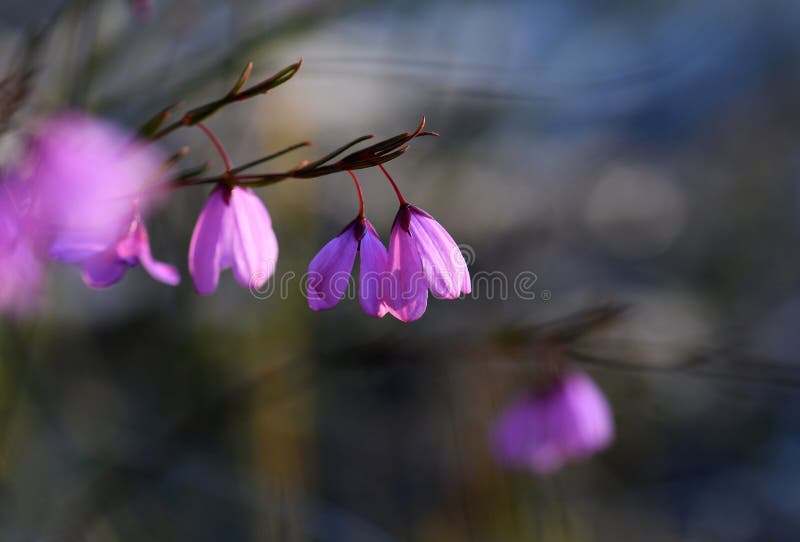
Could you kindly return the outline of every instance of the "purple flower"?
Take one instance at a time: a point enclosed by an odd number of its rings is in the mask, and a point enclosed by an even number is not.
[[[388,278],[387,269],[387,252],[374,228],[366,218],[360,216],[355,219],[336,237],[327,243],[312,260],[309,265],[307,292],[309,305],[312,310],[318,311],[333,308],[341,299],[347,290],[356,253],[360,253],[359,299],[363,311],[371,316],[382,317],[388,312],[381,295],[384,279]]]
[[[131,223],[128,233],[112,245],[96,252],[81,262],[82,278],[87,285],[94,288],[106,288],[120,281],[128,269],[140,263],[145,270],[155,279],[169,285],[177,285],[180,281],[180,276],[178,271],[175,267],[155,260],[151,253],[148,234],[140,216],[136,214]],[[66,252],[70,252],[68,247],[62,247]]]
[[[194,228],[189,251],[189,267],[197,292],[204,295],[212,294],[217,286],[220,272],[230,267],[236,279],[242,286],[261,288],[274,271],[278,255],[278,245],[267,210],[255,193],[248,188],[219,186],[211,192]]]
[[[68,255],[61,249],[59,259],[80,261],[113,244],[126,232],[131,222],[131,208],[136,201],[140,211],[145,212],[150,202],[143,200],[142,192],[146,185],[161,178],[165,158],[154,145],[137,142],[133,134],[107,122],[76,113],[65,113],[50,118],[41,124],[29,147],[25,164],[30,173],[29,181],[34,201],[32,212],[38,217],[40,228],[47,232],[56,247],[69,246],[72,253]]]
[[[410,204],[402,203],[395,218],[390,237],[388,255],[389,270],[394,280],[393,290],[385,299],[389,312],[402,321],[407,322],[419,319],[426,310],[428,291],[438,298],[453,299],[471,292],[471,282],[467,265],[458,246],[446,230],[428,213]]]
[[[29,312],[38,300],[44,276],[45,268],[41,255],[42,243],[39,237],[39,232],[28,213],[29,201],[23,190],[23,184],[15,177],[0,179],[0,312],[20,315]]]
[[[493,446],[497,460],[506,466],[528,468],[539,474],[548,474],[561,468],[565,463],[587,458],[609,446],[614,437],[614,426],[611,410],[604,395],[586,374],[579,372],[570,372],[560,377],[542,392],[526,394],[508,406],[496,422],[493,431]]]

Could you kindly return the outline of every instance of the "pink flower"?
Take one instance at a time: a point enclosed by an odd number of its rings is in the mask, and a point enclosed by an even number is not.
[[[309,265],[309,276],[307,288],[309,307],[316,311],[330,309],[339,302],[347,290],[356,252],[360,254],[359,301],[364,312],[372,316],[382,317],[388,312],[381,295],[384,279],[388,278],[387,269],[387,252],[374,228],[366,218],[359,216],[346,226],[340,234],[326,244],[312,260]]]
[[[130,225],[132,204],[137,200],[139,211],[146,212],[149,202],[142,199],[142,192],[146,185],[160,179],[166,157],[153,145],[137,142],[134,134],[107,122],[77,113],[65,113],[50,118],[41,124],[29,147],[26,159],[26,169],[30,171],[29,182],[34,200],[32,212],[38,217],[39,225],[51,238],[54,246],[70,245],[72,253],[68,257],[63,253],[60,258],[77,261],[85,259],[102,249],[115,243]]]
[[[38,229],[34,225],[28,212],[29,202],[27,197],[23,192],[23,184],[15,177],[0,179],[0,312],[21,315],[33,309],[39,297],[45,271],[45,266],[41,257],[42,247]]]
[[[394,280],[394,289],[384,300],[393,316],[405,322],[413,321],[420,318],[426,310],[428,291],[438,298],[453,299],[471,292],[471,282],[467,265],[458,246],[446,230],[428,213],[410,204],[401,203],[392,228],[389,244],[389,268]]]
[[[81,261],[82,278],[87,285],[94,288],[106,288],[120,281],[128,269],[140,263],[145,270],[155,279],[169,285],[177,285],[180,281],[180,276],[178,271],[175,267],[155,260],[152,256],[149,243],[149,237],[141,217],[137,213],[130,224],[128,233],[108,247],[104,247]],[[70,253],[70,247],[63,245],[51,250],[52,255],[55,249],[55,256],[60,248],[66,254]]]
[[[278,245],[267,210],[255,193],[248,188],[219,186],[211,192],[194,228],[189,251],[189,267],[197,292],[204,295],[212,294],[217,287],[220,271],[231,267],[235,278],[242,286],[261,288],[274,271],[278,255]]]
[[[530,393],[513,402],[496,421],[493,432],[493,444],[496,458],[505,466],[529,468],[539,474],[548,474],[561,468],[565,463],[587,458],[609,446],[614,437],[614,426],[611,410],[604,395],[586,374],[579,372],[570,372],[560,377],[547,388],[539,392]]]

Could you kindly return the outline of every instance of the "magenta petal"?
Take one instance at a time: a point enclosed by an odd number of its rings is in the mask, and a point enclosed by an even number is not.
[[[388,253],[388,268],[391,274],[391,291],[385,293],[385,301],[390,313],[403,322],[409,322],[419,319],[425,312],[427,305],[428,288],[421,260],[415,244],[408,232],[402,228],[401,221],[396,219],[391,232]]]
[[[106,288],[120,281],[123,277],[128,267],[126,264],[118,259],[115,251],[111,250],[107,250],[93,256],[82,263],[82,277],[86,285],[95,288]]]
[[[612,442],[614,433],[612,412],[605,397],[588,376],[579,372],[571,372],[560,376],[548,388],[527,394],[511,404],[497,420],[493,433],[493,448],[499,461],[507,466],[526,467],[540,474],[545,474],[555,471],[568,462],[584,459],[606,448]]]
[[[163,283],[170,285],[177,285],[180,281],[180,275],[178,271],[174,266],[155,260],[152,256],[147,231],[143,223],[137,219],[134,231],[128,237],[126,240],[128,244],[121,242],[117,245],[117,254],[122,260],[135,256],[151,277]]]
[[[173,286],[180,284],[180,274],[176,267],[165,263],[154,260],[149,253],[140,257],[140,262],[149,275],[160,282]]]
[[[40,292],[44,271],[42,263],[34,250],[26,240],[19,239],[12,245],[0,247],[0,312],[15,314],[23,314],[34,308]]]
[[[358,246],[358,241],[354,234],[354,222],[340,234],[325,245],[310,262],[308,270],[307,294],[309,307],[316,311],[330,309],[338,303],[347,291],[352,268]]]
[[[563,443],[564,452],[575,458],[582,458],[605,448],[612,442],[614,434],[613,419],[610,407],[605,397],[593,381],[585,374],[578,372],[574,372],[565,377],[564,396],[565,409],[569,418],[565,428]]]
[[[221,239],[223,228],[223,223],[229,210],[228,206],[224,200],[222,188],[216,188],[211,193],[199,217],[194,229],[189,250],[189,269],[197,291],[204,296],[214,292],[219,280],[221,252]]]
[[[381,318],[388,312],[388,308],[384,301],[384,293],[391,288],[391,276],[388,266],[388,254],[386,249],[371,224],[366,220],[366,232],[360,243],[360,250],[359,302],[364,312],[369,315]]]
[[[278,243],[271,224],[271,219],[264,204],[251,189],[236,187],[232,189],[230,205],[233,216],[233,228],[231,234],[233,246],[233,272],[236,279],[242,286],[261,288],[275,271],[278,255]]]
[[[410,207],[411,215],[409,230],[415,242],[420,255],[430,291],[438,298],[455,299],[461,294],[465,276],[468,278],[467,267],[460,249],[448,232],[435,220],[426,213],[422,212],[414,207]]]
[[[125,231],[132,203],[138,199],[140,205],[146,205],[140,193],[146,184],[157,181],[163,177],[163,164],[165,157],[154,144],[137,144],[135,135],[108,122],[78,113],[64,113],[44,119],[27,149],[26,160],[30,181],[36,192],[35,212],[41,221],[40,227],[48,230],[57,244],[74,244],[75,235],[82,239],[81,244],[90,241],[105,247],[111,246]],[[91,255],[65,257],[63,253],[57,258],[77,261]]]
[[[109,245],[101,239],[97,239],[94,235],[88,234],[83,235],[73,232],[59,236],[53,241],[49,249],[49,255],[52,259],[67,263],[74,263],[82,261],[95,255],[107,249]]]

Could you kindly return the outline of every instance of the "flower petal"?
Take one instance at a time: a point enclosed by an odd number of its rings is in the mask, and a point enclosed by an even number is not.
[[[74,232],[60,235],[54,239],[49,249],[49,257],[55,260],[67,263],[76,263],[87,259],[107,249],[109,245],[103,240],[98,240],[92,235],[81,235]]]
[[[327,243],[316,255],[309,264],[308,271],[307,294],[308,302],[311,309],[316,311],[329,309],[335,306],[346,293],[358,245],[354,232],[355,220],[340,234]]]
[[[200,215],[194,229],[189,250],[189,269],[198,293],[205,295],[213,293],[217,287],[221,265],[221,238],[223,231],[223,224],[230,210],[225,202],[223,189],[217,188],[211,192],[203,210]]]
[[[565,377],[564,392],[564,409],[568,412],[570,419],[566,425],[562,446],[565,453],[574,458],[583,458],[607,447],[613,439],[614,430],[611,410],[606,398],[593,381],[585,374],[578,372],[573,372]]]
[[[150,247],[148,234],[143,222],[137,220],[134,230],[128,238],[131,242],[131,246],[125,247],[121,242],[117,247],[117,252],[119,256],[124,258],[124,252],[130,252],[136,255],[139,262],[152,278],[169,285],[177,285],[180,281],[180,275],[176,267],[156,260],[152,256]]]
[[[366,314],[381,318],[388,312],[388,308],[384,300],[384,293],[391,288],[391,273],[389,272],[387,251],[371,224],[366,220],[366,232],[360,243],[360,250],[359,303]]]
[[[126,264],[118,259],[114,250],[107,250],[91,257],[82,263],[82,277],[86,285],[95,288],[106,288],[120,281],[123,277],[128,267]]]
[[[411,235],[402,228],[401,220],[396,219],[391,232],[388,254],[388,267],[392,278],[390,291],[384,293],[384,299],[391,314],[403,322],[409,322],[419,319],[425,312],[427,305],[428,287],[421,259]]]
[[[409,230],[415,242],[421,258],[429,289],[436,297],[448,299],[455,299],[461,294],[465,276],[468,278],[467,266],[460,249],[448,232],[435,220],[428,214],[412,206],[410,207],[411,215]],[[468,283],[465,287],[470,290]]]
[[[233,258],[232,267],[235,278],[244,287],[262,287],[274,272],[278,256],[278,243],[272,227],[270,215],[260,198],[251,189],[236,187],[232,189],[230,204],[233,215],[233,228],[231,234],[233,246]]]

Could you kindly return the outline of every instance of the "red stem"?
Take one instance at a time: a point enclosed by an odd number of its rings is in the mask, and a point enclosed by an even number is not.
[[[359,213],[358,217],[363,219],[365,212],[364,200],[361,187],[355,175],[352,171],[348,170],[348,172],[353,180],[358,194],[360,208],[359,209]]]
[[[210,129],[201,122],[199,122],[195,125],[202,130],[208,137],[216,148],[222,159],[224,163],[226,168],[226,172],[230,172],[232,165],[230,160],[220,141],[217,138]]]
[[[378,164],[378,166],[387,178],[392,186],[401,205],[406,205],[407,203],[405,199],[401,193],[398,187],[393,179],[382,164]]]

